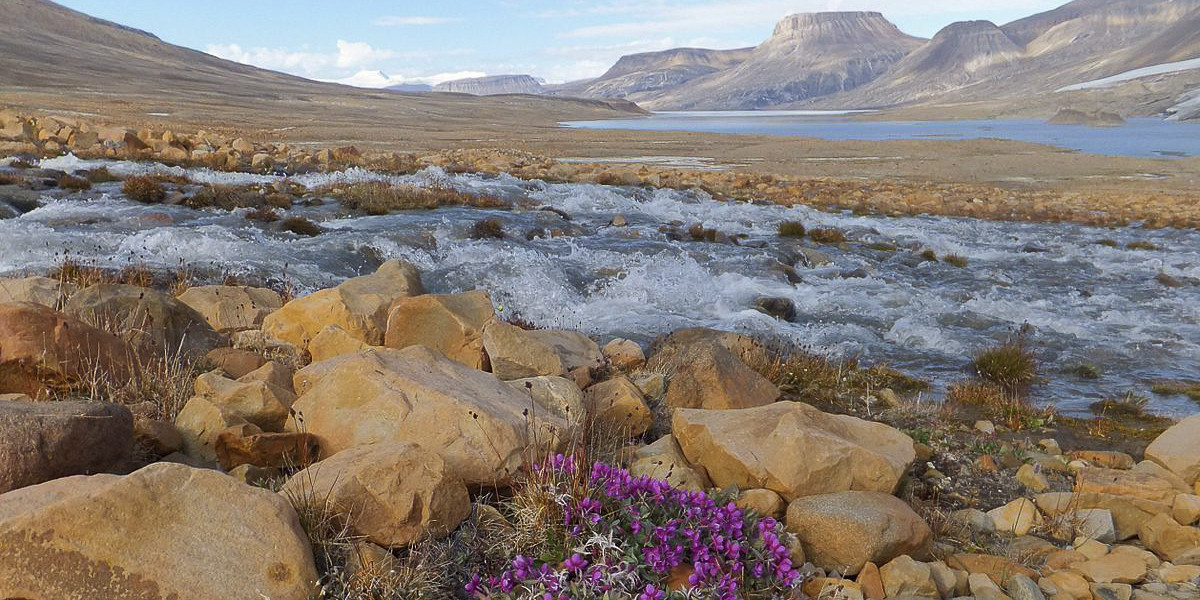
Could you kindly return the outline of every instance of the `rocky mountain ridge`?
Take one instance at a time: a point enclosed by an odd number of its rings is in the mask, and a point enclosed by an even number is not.
[[[479,96],[510,94],[543,94],[545,90],[540,81],[529,75],[521,74],[508,74],[455,80],[438,84],[433,87],[433,91],[442,92],[464,93]]]

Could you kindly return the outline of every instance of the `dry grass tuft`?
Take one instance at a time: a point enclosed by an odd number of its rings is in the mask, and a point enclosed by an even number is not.
[[[494,196],[472,194],[445,187],[394,186],[382,181],[369,181],[352,184],[346,188],[333,194],[346,208],[363,211],[370,215],[383,215],[396,210],[431,209],[446,206],[469,206],[483,208],[508,208],[509,204]]]
[[[146,176],[134,176],[126,179],[122,188],[122,193],[132,200],[143,203],[160,203],[164,201],[166,197],[166,192],[164,187],[158,179]]]
[[[806,236],[806,229],[803,223],[798,221],[783,221],[778,226],[777,232],[780,237],[785,237],[800,238]]]
[[[245,214],[245,219],[256,221],[267,223],[278,221],[280,218],[275,209],[268,206],[261,206]]]
[[[470,231],[470,236],[474,239],[503,239],[505,235],[502,222],[497,217],[489,217],[475,222]]]
[[[943,257],[943,261],[954,266],[962,268],[968,266],[968,259],[963,256],[955,254],[948,254]]]
[[[1169,396],[1172,395],[1185,395],[1194,400],[1200,401],[1200,381],[1182,380],[1162,380],[1153,382],[1151,391],[1156,394]]]
[[[67,174],[64,174],[58,178],[57,184],[59,188],[71,191],[83,191],[91,189],[93,183],[88,179]]]
[[[970,367],[979,378],[998,386],[1010,395],[1024,396],[1036,380],[1038,368],[1036,358],[1023,334],[1018,334],[1003,344],[976,352]]]
[[[120,178],[112,174],[107,167],[101,166],[90,170],[87,174],[87,179],[94,184],[99,183],[106,183],[120,181]]]
[[[237,208],[248,208],[260,206],[263,202],[262,195],[254,192],[247,186],[241,186],[209,184],[184,201],[185,205],[195,209],[213,207],[229,210],[233,210]]]
[[[0,185],[19,185],[25,183],[25,178],[21,173],[5,171],[0,171]]]
[[[842,230],[830,227],[818,228],[813,229],[808,232],[809,238],[818,243],[831,244],[844,242],[848,240]]]
[[[292,232],[298,235],[312,237],[322,233],[322,228],[305,217],[294,216],[286,219],[280,224],[280,228],[284,231]]]
[[[1143,240],[1135,240],[1126,244],[1126,249],[1133,250],[1159,250],[1160,246],[1152,242]]]

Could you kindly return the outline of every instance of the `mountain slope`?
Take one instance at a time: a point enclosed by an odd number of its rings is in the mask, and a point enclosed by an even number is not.
[[[498,75],[473,78],[467,78],[441,83],[433,87],[434,91],[443,92],[462,93],[480,96],[504,94],[542,94],[544,90],[540,82],[531,76],[527,75]]]
[[[873,80],[922,43],[921,39],[906,35],[877,12],[831,12],[790,15],[778,23],[771,37],[757,47],[738,65],[685,83],[643,101],[644,106],[655,108],[691,109],[748,109],[768,107],[852,89]]]
[[[124,124],[164,120],[208,127],[217,122],[229,128],[250,127],[287,131],[299,138],[346,139],[347,131],[360,131],[363,138],[394,138],[437,131],[440,140],[485,123],[505,122],[553,127],[560,120],[625,116],[640,109],[623,101],[516,97],[474,97],[446,94],[419,94],[363,89],[313,81],[229,61],[164,42],[153,35],[79,13],[45,0],[0,0],[0,105],[39,111],[86,112]]]
[[[1190,54],[1185,44],[1196,36],[1193,23],[1200,0],[1077,0],[1058,8],[999,27],[987,22],[954,23],[941,31],[933,39],[896,64],[886,75],[854,91],[813,102],[816,106],[859,107],[883,107],[925,102],[971,102],[1052,94],[1059,88],[1112,75],[1160,61],[1169,56]]]
[[[715,50],[695,48],[677,48],[663,51],[642,53],[623,56],[605,73],[597,78],[555,86],[553,93],[560,95],[572,95],[581,97],[626,98],[636,102],[655,92],[680,85],[694,79],[736,66],[745,60],[754,48],[746,48],[730,50]]]

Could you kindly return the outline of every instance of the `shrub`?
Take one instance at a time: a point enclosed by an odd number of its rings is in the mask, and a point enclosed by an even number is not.
[[[1070,365],[1063,372],[1074,375],[1080,378],[1094,380],[1100,378],[1101,372],[1099,368],[1091,363],[1080,362]]]
[[[1126,248],[1130,250],[1157,250],[1161,247],[1152,242],[1143,240],[1135,240],[1126,244]]]
[[[929,262],[934,262],[938,261],[938,257],[936,253],[931,249],[924,249],[919,255],[922,260]]]
[[[806,229],[802,222],[796,221],[783,221],[778,226],[778,235],[781,237],[788,237],[799,238],[806,235]]]
[[[384,181],[368,181],[353,184],[335,195],[342,205],[352,210],[362,210],[371,215],[383,215],[395,210],[431,209],[439,207],[464,205],[483,208],[504,208],[510,205],[495,196],[470,194],[446,187],[436,187],[394,186]]]
[[[165,188],[158,180],[151,177],[143,176],[134,176],[126,179],[122,188],[122,192],[130,199],[142,203],[160,203],[164,201],[166,196]]]
[[[315,236],[320,234],[322,230],[320,227],[308,219],[303,217],[294,216],[286,219],[280,224],[281,230],[288,231],[303,236]]]
[[[186,205],[196,209],[214,207],[229,210],[240,208],[256,207],[262,204],[262,196],[245,187],[209,184],[184,201]]]
[[[820,243],[841,243],[846,241],[846,237],[841,230],[836,228],[827,227],[825,228],[816,228],[809,231],[808,236],[814,241]]]
[[[475,222],[470,231],[470,236],[474,239],[501,239],[505,237],[502,223],[497,217],[489,217]]]
[[[291,208],[294,202],[293,198],[290,194],[277,192],[266,195],[263,199],[267,205],[272,207],[286,210]]]
[[[999,386],[1007,393],[1013,395],[1023,395],[1034,382],[1037,374],[1036,358],[1029,348],[1023,335],[1019,335],[1000,345],[979,351],[974,357],[971,366],[976,375],[985,381]]]
[[[948,254],[943,257],[943,261],[954,266],[962,268],[967,266],[968,262],[967,258],[963,256],[955,254]]]
[[[83,191],[91,189],[92,183],[87,179],[67,174],[65,174],[59,177],[57,184],[60,188],[71,191]]]
[[[542,465],[535,465],[527,480],[519,486],[512,503],[519,508],[517,529],[536,533],[538,537],[500,573],[476,572],[464,586],[470,595],[492,599],[559,598],[637,598],[641,600],[696,598],[790,598],[799,575],[781,538],[783,529],[773,517],[762,518],[742,510],[729,498],[673,488],[666,481],[632,476],[628,471],[598,462],[589,470],[577,467],[574,458],[557,455]],[[686,589],[669,591],[665,582],[671,577],[686,577]]]

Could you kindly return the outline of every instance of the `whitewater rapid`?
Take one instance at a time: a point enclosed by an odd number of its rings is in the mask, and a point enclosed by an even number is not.
[[[290,177],[309,187],[374,179],[396,183],[435,184],[497,195],[519,204],[514,210],[448,208],[366,216],[348,213],[334,202],[286,211],[318,222],[326,232],[310,238],[273,230],[234,211],[137,204],[122,197],[119,183],[101,184],[80,195],[54,190],[44,193],[44,207],[0,223],[0,274],[49,271],[67,253],[75,259],[113,268],[132,264],[168,269],[183,266],[206,272],[231,272],[249,280],[284,282],[305,293],[374,269],[383,259],[401,257],[419,266],[431,291],[490,290],[499,311],[543,326],[576,328],[600,338],[629,337],[643,343],[681,326],[709,326],[765,335],[841,357],[860,355],[865,362],[883,362],[935,381],[937,397],[949,381],[965,376],[970,354],[1029,324],[1046,380],[1035,392],[1035,399],[1080,414],[1097,398],[1149,391],[1151,379],[1200,377],[1200,232],[992,221],[930,216],[892,218],[762,204],[717,201],[702,192],[524,181],[508,176],[450,175],[431,167],[408,177],[355,170]],[[69,171],[103,165],[121,176],[170,170],[200,183],[272,183],[282,177],[173,168],[143,163],[80,160],[70,156],[43,161],[41,167]],[[776,228],[785,219],[844,230],[853,242],[842,247],[778,238]],[[753,308],[761,297],[788,298],[799,315],[794,322],[780,321]],[[509,235],[503,240],[470,239],[471,224],[485,216],[500,219]],[[1185,397],[1151,396],[1150,407],[1166,414],[1192,414],[1198,405]],[[695,222],[739,238],[739,244],[691,241],[685,230]],[[919,259],[923,249],[966,257],[966,268]],[[1102,377],[1090,381],[1061,371],[1079,362],[1097,366]],[[561,230],[566,236],[526,238],[530,230]],[[791,284],[779,265],[795,266],[801,282]],[[1153,242],[1159,250],[1126,249],[1133,240]],[[1167,288],[1155,278],[1160,272],[1184,284]],[[897,251],[869,249],[870,241],[896,245]],[[628,226],[610,226],[613,216],[625,216]],[[803,246],[827,256],[806,256]],[[1114,239],[1117,248],[1096,243]]]

